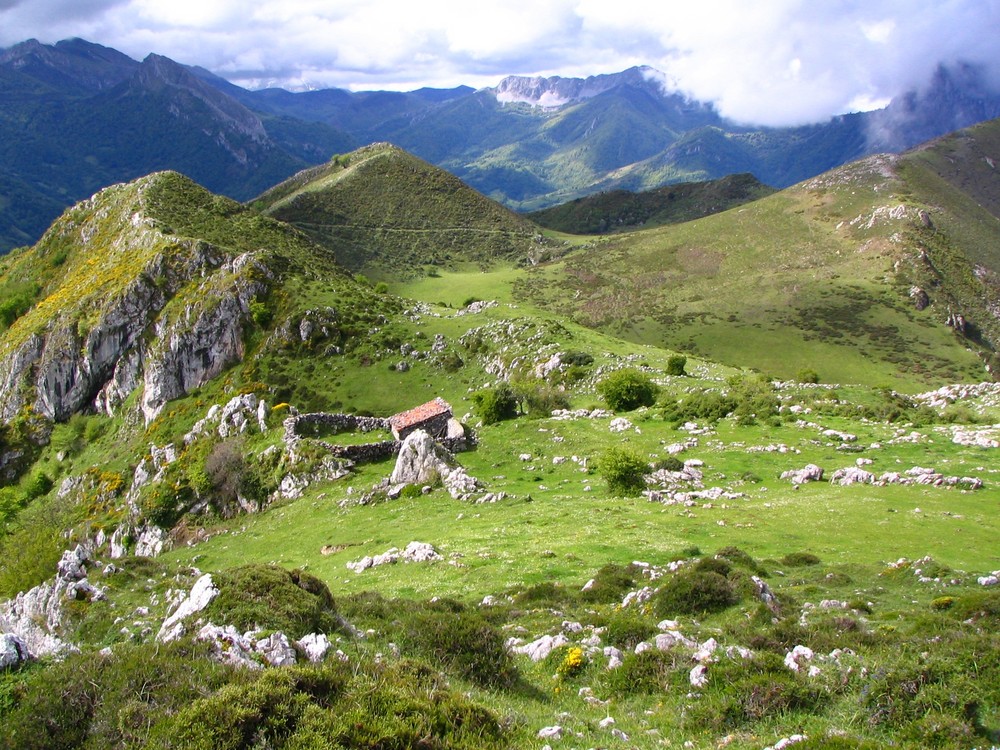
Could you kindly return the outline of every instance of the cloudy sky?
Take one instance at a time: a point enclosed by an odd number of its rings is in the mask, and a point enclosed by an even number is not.
[[[0,48],[32,37],[48,43],[76,36],[115,48],[139,60],[154,51],[186,64],[200,65],[247,88],[274,85],[290,88],[325,86],[346,88],[411,90],[423,86],[494,86],[507,74],[585,76],[646,64],[663,72],[668,85],[700,100],[714,102],[722,114],[746,122],[777,125],[818,121],[838,113],[882,106],[894,95],[924,84],[939,63],[970,62],[988,65],[995,80],[1000,80],[1000,0],[525,0],[254,0],[0,0]]]

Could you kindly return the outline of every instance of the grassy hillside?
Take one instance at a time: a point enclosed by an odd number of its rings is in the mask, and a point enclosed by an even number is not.
[[[396,275],[423,275],[424,268],[471,261],[484,266],[499,261],[525,262],[543,252],[542,241],[534,225],[467,187],[457,178],[390,145],[378,144],[338,157],[326,165],[307,170],[264,193],[251,203],[257,210],[298,227],[319,244],[332,250],[341,264],[355,270],[388,271]]]
[[[969,223],[969,201],[944,183],[932,185],[927,177],[919,177],[910,158],[873,157],[748,205],[690,223],[603,239],[527,276],[517,286],[520,298],[620,335],[787,377],[806,367],[818,371],[825,382],[883,382],[910,389],[947,380],[979,379],[985,376],[977,349],[988,359],[996,342],[989,308],[995,293],[989,275],[971,273],[972,262],[995,268],[986,248],[997,246],[998,228],[994,221]],[[958,271],[919,277],[909,270],[922,249],[941,245]],[[979,337],[970,325],[962,337],[944,324],[950,312],[959,309],[983,332]],[[913,284],[926,285],[931,306],[919,310],[910,295]]]
[[[575,234],[604,234],[638,228],[680,223],[704,217],[766,196],[776,191],[754,179],[752,175],[744,173],[705,182],[682,183],[645,192],[635,193],[623,190],[608,191],[528,214],[529,218],[544,227],[557,231]]]

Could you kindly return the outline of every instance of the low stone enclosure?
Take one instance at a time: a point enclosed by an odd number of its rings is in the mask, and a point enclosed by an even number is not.
[[[318,412],[290,416],[283,421],[284,441],[289,446],[302,437],[310,437],[317,443],[328,449],[333,456],[361,463],[378,461],[398,454],[403,443],[397,439],[375,440],[368,443],[349,445],[340,445],[313,437],[321,427],[338,432],[391,433],[390,418],[367,417],[341,413],[330,413]],[[462,428],[461,436],[434,438],[436,442],[453,453],[472,449],[475,444],[474,438]]]

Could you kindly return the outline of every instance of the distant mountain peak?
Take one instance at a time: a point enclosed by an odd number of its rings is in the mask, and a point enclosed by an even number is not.
[[[657,90],[661,90],[662,73],[648,66],[631,67],[620,73],[598,75],[582,78],[508,76],[491,90],[500,104],[523,103],[546,108],[558,107],[588,99],[620,86],[655,86]]]
[[[182,90],[207,106],[220,122],[259,143],[267,141],[267,134],[259,117],[236,100],[201,79],[186,67],[166,57],[151,53],[143,61],[130,83],[131,90],[156,90],[167,88]]]
[[[127,79],[138,66],[136,61],[116,50],[75,37],[52,45],[44,44],[33,38],[0,51],[0,66],[10,67],[38,80],[61,87],[83,86],[86,90],[97,91],[110,88]]]

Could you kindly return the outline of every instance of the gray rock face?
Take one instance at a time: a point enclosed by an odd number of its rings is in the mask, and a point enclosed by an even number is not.
[[[791,470],[783,472],[780,478],[790,480],[793,484],[798,485],[816,481],[821,481],[825,471],[820,467],[814,464],[809,464],[800,470]]]
[[[65,550],[57,566],[57,576],[68,581],[77,581],[86,578],[86,564],[89,560],[89,556],[84,548],[79,544],[73,551]]]
[[[157,416],[167,401],[180,396],[213,378],[229,365],[242,359],[244,353],[243,326],[248,314],[250,300],[265,290],[264,284],[252,280],[253,274],[238,275],[240,270],[252,268],[260,275],[270,275],[266,268],[244,254],[222,268],[234,272],[234,280],[220,288],[216,278],[207,279],[174,325],[158,319],[155,329],[158,339],[149,347],[143,379],[144,388],[142,408],[147,424]]]
[[[257,640],[254,644],[254,651],[262,656],[269,665],[277,667],[292,665],[296,663],[297,658],[295,650],[284,633],[276,632],[265,638]]]
[[[303,650],[308,660],[313,663],[317,663],[323,660],[332,646],[329,640],[325,634],[310,633],[295,644]]]
[[[430,435],[422,430],[416,430],[408,435],[401,446],[394,469],[389,480],[390,485],[413,484],[432,484],[440,480],[455,499],[466,497],[480,487],[480,483],[459,466],[450,452],[436,443]]]
[[[207,642],[211,644],[213,655],[216,660],[224,663],[256,670],[263,669],[263,664],[255,658],[254,644],[252,640],[244,634],[240,634],[232,625],[224,626],[217,626],[210,623],[202,627],[196,636],[196,640]]]
[[[406,437],[399,452],[395,466],[390,478],[391,484],[423,484],[435,482],[441,478],[443,472],[450,473],[455,461],[450,453],[437,445],[430,435],[422,430],[417,430]]]
[[[110,415],[140,383],[146,389],[141,404],[147,423],[157,416],[164,403],[202,384],[243,356],[242,331],[251,298],[263,291],[270,271],[247,255],[227,261],[224,252],[204,242],[185,241],[166,244],[140,212],[121,221],[116,241],[119,256],[135,246],[135,254],[148,253],[151,246],[164,245],[124,288],[103,298],[94,295],[54,312],[46,327],[30,334],[8,351],[0,352],[0,419],[9,420],[31,399],[37,413],[60,422],[88,405]],[[86,248],[106,215],[60,229]],[[92,206],[103,205],[96,196]],[[142,192],[142,186],[125,188]]]
[[[82,546],[77,546],[73,551],[65,551],[57,567],[57,573],[54,578],[27,591],[19,593],[14,599],[0,604],[0,633],[16,636],[20,643],[32,657],[63,654],[75,650],[74,646],[61,638],[65,602],[69,600],[96,600],[104,598],[104,592],[87,581],[86,566],[90,561],[89,552]]]
[[[26,645],[15,634],[0,634],[0,670],[5,670],[14,667],[31,658]]]
[[[211,574],[205,574],[196,581],[190,593],[182,599],[170,616],[165,619],[157,635],[157,640],[164,642],[170,642],[183,636],[186,632],[183,621],[192,615],[201,611],[211,603],[220,592],[214,584]]]

